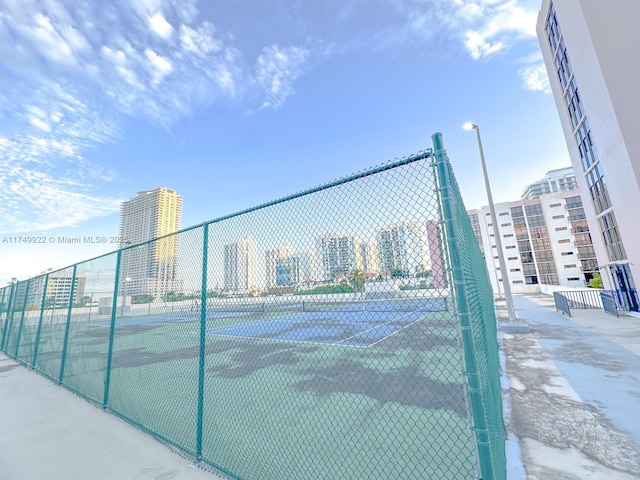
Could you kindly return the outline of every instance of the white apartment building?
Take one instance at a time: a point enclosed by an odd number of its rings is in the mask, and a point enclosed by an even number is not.
[[[355,269],[362,270],[360,243],[357,235],[346,233],[333,233],[316,239],[316,249],[319,253],[321,262],[324,281],[333,281],[341,277],[348,277]]]
[[[224,246],[224,286],[226,290],[243,293],[256,291],[258,287],[257,282],[257,243],[252,237],[247,236],[237,241]]]
[[[126,296],[131,295],[149,294],[160,300],[169,291],[183,291],[183,281],[176,278],[176,270],[178,258],[178,235],[163,236],[179,231],[183,199],[173,190],[164,187],[138,193],[136,197],[124,202],[121,207],[120,237],[123,242],[120,248],[144,242],[160,237],[164,237],[157,241],[142,246],[127,249],[122,252],[120,268],[120,293]]]
[[[544,178],[527,186],[523,191],[522,198],[526,200],[534,199],[547,194],[574,190],[578,188],[572,166],[564,168],[552,170],[547,172]]]
[[[430,270],[429,253],[425,225],[418,222],[407,222],[395,223],[376,232],[381,272],[390,274],[399,273],[413,276],[426,273]]]
[[[536,199],[499,203],[495,205],[497,220],[492,219],[488,206],[468,211],[473,229],[484,256],[493,290],[499,294],[503,293],[503,278],[498,259],[492,222],[497,221],[511,290],[515,293],[538,292],[540,284],[574,287],[584,287],[597,269],[597,262],[582,203],[578,190],[544,195]]]
[[[553,94],[588,221],[591,226],[595,250],[605,287],[617,289],[629,309],[638,311],[638,300],[634,279],[640,279],[640,231],[637,206],[640,202],[640,136],[637,131],[640,90],[637,85],[640,74],[640,58],[636,52],[640,41],[640,31],[636,21],[640,16],[640,0],[618,0],[611,2],[596,0],[543,0],[537,23],[537,33]]]

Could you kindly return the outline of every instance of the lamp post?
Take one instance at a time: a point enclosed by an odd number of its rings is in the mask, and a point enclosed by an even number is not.
[[[488,201],[492,220],[498,258],[503,281],[503,288],[505,296],[509,322],[515,322],[516,318],[508,275],[497,222],[498,222],[496,214],[489,181],[484,154],[478,125],[468,122],[463,125],[464,130],[475,130],[476,134],[483,172]]]

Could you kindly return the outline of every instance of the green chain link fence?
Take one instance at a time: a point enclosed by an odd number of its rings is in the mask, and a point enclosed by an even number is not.
[[[488,275],[440,137],[433,135],[434,148],[319,187],[3,288],[0,292],[2,349],[7,355],[185,453],[198,462],[235,479],[505,479],[506,469],[495,317]]]

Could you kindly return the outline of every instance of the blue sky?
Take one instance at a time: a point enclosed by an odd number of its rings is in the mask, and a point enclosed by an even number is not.
[[[183,228],[295,192],[431,146],[431,134],[441,131],[468,209],[486,204],[475,136],[460,127],[467,120],[480,125],[495,201],[517,200],[526,184],[542,178],[547,170],[570,165],[534,30],[540,0],[267,0],[259,2],[176,0],[115,0],[108,2],[81,2],[73,0],[3,0],[0,10],[0,239],[16,236],[117,236],[120,204],[140,191],[165,186],[183,195]],[[113,250],[117,245],[12,244],[0,242],[0,286],[14,276],[21,279]]]

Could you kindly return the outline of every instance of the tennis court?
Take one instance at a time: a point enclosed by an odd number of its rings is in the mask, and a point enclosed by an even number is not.
[[[448,301],[403,301],[314,302],[305,302],[299,305],[303,311],[267,320],[261,320],[209,329],[206,334],[245,338],[255,338],[361,347],[368,347],[377,343],[425,317],[430,312],[446,310]]]

